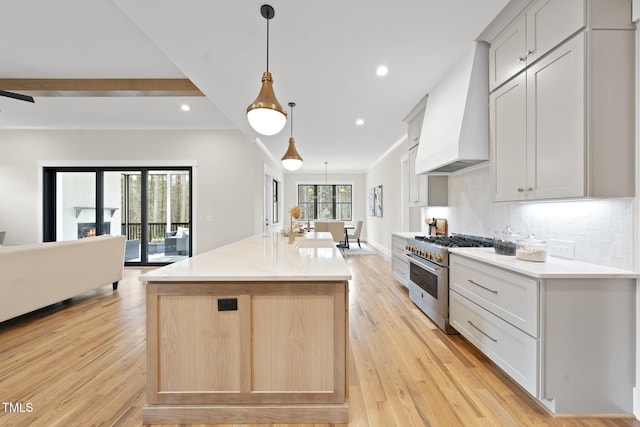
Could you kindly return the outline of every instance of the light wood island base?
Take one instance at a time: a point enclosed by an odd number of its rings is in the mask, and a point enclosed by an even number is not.
[[[143,408],[143,424],[342,423],[349,423],[347,396],[348,280],[336,281],[233,282],[225,281],[147,282],[147,405]]]
[[[224,405],[173,405],[169,406],[157,405],[146,405],[143,409],[143,424],[150,424],[349,424],[349,408],[347,403],[327,405],[277,405],[257,406],[244,405],[240,406]]]

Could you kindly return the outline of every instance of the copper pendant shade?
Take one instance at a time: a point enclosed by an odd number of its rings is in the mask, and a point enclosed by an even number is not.
[[[261,14],[267,21],[267,71],[264,72],[262,78],[262,85],[259,94],[253,103],[247,107],[247,119],[254,130],[263,135],[272,135],[276,134],[282,130],[286,124],[287,113],[277,100],[273,88],[273,80],[272,75],[268,70],[269,48],[269,21],[276,15],[272,6],[266,4],[261,6]]]

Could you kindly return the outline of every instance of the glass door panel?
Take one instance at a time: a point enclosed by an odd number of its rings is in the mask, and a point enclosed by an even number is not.
[[[141,226],[141,171],[104,171],[104,217],[111,216],[111,235],[123,235],[127,237],[124,259],[126,263],[139,263],[142,259],[142,253],[140,236]]]
[[[191,169],[153,169],[143,168],[44,168],[43,173],[43,241],[75,240],[100,234],[126,235],[125,265],[164,265],[190,256],[191,250],[190,234],[191,228]]]
[[[159,258],[163,259],[167,262],[172,262],[188,257],[190,253],[190,203],[191,199],[190,190],[190,171],[164,171],[149,171],[149,181],[147,202],[150,228],[149,253],[150,261]]]
[[[96,172],[58,172],[56,178],[56,235],[58,241],[75,240],[96,235],[98,231],[96,221]],[[108,225],[104,225],[103,229],[108,229]]]

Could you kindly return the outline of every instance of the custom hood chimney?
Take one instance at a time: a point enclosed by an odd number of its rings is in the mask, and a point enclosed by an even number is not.
[[[464,168],[489,161],[489,94],[488,75],[489,71],[488,44],[484,42],[475,42],[472,50],[453,67],[428,95],[415,166],[416,173],[443,174],[450,174]]]

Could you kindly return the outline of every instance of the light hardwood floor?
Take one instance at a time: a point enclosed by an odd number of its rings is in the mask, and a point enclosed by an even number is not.
[[[481,354],[459,336],[446,336],[408,300],[407,291],[392,279],[389,259],[377,255],[346,257],[353,274],[350,291],[350,426],[400,427],[421,426],[640,426],[640,420],[618,418],[553,418]],[[114,293],[109,286],[30,315],[0,324],[0,403],[0,426],[139,426],[145,398],[145,323],[144,286],[136,279],[141,270],[127,269],[125,278]],[[7,411],[11,402],[15,411],[19,402],[24,412]]]

